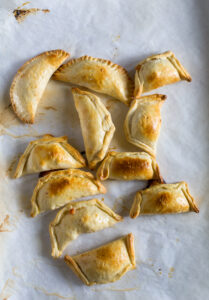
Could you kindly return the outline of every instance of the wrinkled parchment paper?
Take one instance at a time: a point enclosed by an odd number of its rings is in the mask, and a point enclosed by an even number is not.
[[[128,299],[159,300],[194,299],[209,299],[209,241],[208,237],[209,223],[209,186],[208,182],[209,136],[209,51],[209,1],[181,0],[170,1],[124,0],[110,1],[85,0],[57,1],[37,0],[25,5],[23,9],[30,8],[50,9],[49,13],[38,12],[27,16],[23,22],[18,23],[12,12],[23,2],[1,0],[0,5],[0,186],[0,299],[24,300],[33,299]],[[169,96],[162,107],[162,126],[158,146],[157,158],[164,180],[169,183],[184,180],[188,182],[191,193],[195,198],[200,208],[200,214],[142,216],[134,220],[129,219],[128,214],[135,192],[139,189],[145,187],[146,183],[133,181],[128,182],[112,181],[104,182],[109,192],[104,196],[106,204],[125,217],[124,221],[116,226],[99,232],[81,236],[66,249],[65,253],[73,254],[82,252],[100,245],[131,232],[135,235],[136,262],[137,266],[136,270],[128,272],[120,281],[110,284],[87,287],[75,276],[62,259],[55,260],[50,257],[51,250],[48,227],[56,212],[45,214],[33,219],[29,217],[30,207],[30,198],[39,175],[26,176],[18,180],[10,179],[18,158],[30,141],[46,133],[50,133],[56,136],[67,135],[70,143],[82,152],[84,148],[80,126],[70,90],[70,85],[50,80],[39,107],[34,125],[25,125],[18,121],[11,108],[9,97],[9,86],[16,71],[25,61],[44,51],[59,48],[70,52],[72,59],[86,54],[111,60],[124,66],[133,77],[135,65],[146,56],[168,50],[172,50],[190,73],[193,79],[192,83],[182,82],[153,91]],[[112,115],[117,130],[110,149],[126,151],[138,151],[135,147],[126,142],[122,128],[127,106],[103,95],[102,99]]]

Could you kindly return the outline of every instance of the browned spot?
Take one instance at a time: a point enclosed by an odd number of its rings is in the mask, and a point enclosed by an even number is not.
[[[149,164],[148,162],[144,160],[139,158],[126,157],[124,158],[115,158],[113,163],[112,166],[112,172],[116,174],[133,175],[133,176],[145,171],[149,168]]]
[[[149,114],[144,114],[141,118],[139,122],[139,127],[141,132],[147,137],[149,137],[150,140],[155,140],[158,135],[158,133],[160,128],[161,122],[161,120],[157,115],[161,114],[160,113],[158,108],[158,114],[156,112],[156,116],[156,117]]]
[[[52,110],[57,111],[57,109],[55,107],[51,106],[44,106],[44,109],[47,110]]]
[[[69,213],[73,215],[75,214],[75,209],[73,208],[69,210]]]
[[[61,161],[65,160],[65,153],[60,146],[51,144],[52,145],[38,145],[34,148],[33,153],[35,156],[40,165],[43,166],[47,164],[47,162],[54,161],[57,163],[61,162]]]
[[[63,191],[71,185],[71,180],[70,180],[66,178],[59,178],[57,179],[56,180],[56,181],[51,182],[49,186],[49,195],[51,196],[55,196],[59,194],[63,193]]]
[[[3,221],[0,225],[0,232],[9,232],[10,230],[6,227],[10,225],[9,218],[11,217],[8,215],[6,215]]]
[[[15,9],[13,12],[14,16],[16,19],[18,23],[20,23],[25,20],[26,17],[31,14],[35,14],[40,11],[45,13],[49,13],[51,11],[48,9],[44,9],[32,8],[30,9]]]
[[[91,66],[84,66],[86,67],[82,70],[81,81],[85,82],[91,85],[92,87],[97,88],[102,88],[104,84],[104,82],[108,74],[107,73],[106,69],[101,66],[99,66],[99,67],[93,64],[89,65]]]
[[[89,215],[87,215],[89,214],[85,215],[82,217],[82,221],[83,223],[87,223],[89,219]]]
[[[166,206],[172,199],[172,195],[171,197],[170,193],[166,193],[166,192],[162,194],[156,199],[156,201],[157,205],[162,208]]]

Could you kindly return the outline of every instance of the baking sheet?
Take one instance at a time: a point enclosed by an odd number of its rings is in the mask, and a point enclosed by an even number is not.
[[[29,2],[24,8],[50,9],[49,13],[38,12],[27,16],[23,22],[18,23],[11,12],[23,2],[0,0],[0,62],[1,66],[0,79],[0,242],[0,299],[84,299],[141,299],[146,300],[209,299],[209,242],[208,235],[209,225],[208,200],[209,188],[208,184],[209,132],[209,102],[208,67],[209,25],[208,21],[209,7],[208,1],[184,0],[169,1],[123,0],[118,1],[74,0],[51,1],[43,0]],[[45,214],[33,219],[29,217],[30,207],[30,197],[38,179],[37,175],[26,176],[16,181],[10,178],[19,156],[30,141],[46,133],[68,136],[70,143],[81,151],[84,149],[78,118],[68,84],[50,81],[47,87],[39,107],[34,125],[24,125],[18,121],[11,109],[9,97],[9,87],[16,70],[27,60],[43,51],[60,48],[70,52],[72,58],[87,54],[93,56],[109,59],[126,67],[133,77],[134,66],[142,59],[151,54],[172,50],[194,78],[191,84],[182,82],[153,91],[166,94],[168,97],[162,108],[162,126],[158,146],[157,160],[164,178],[168,183],[183,180],[188,182],[190,189],[200,208],[200,214],[142,216],[132,221],[127,215],[136,191],[146,185],[141,182],[104,182],[109,192],[104,196],[106,204],[125,217],[124,222],[101,232],[83,235],[70,245],[64,253],[76,254],[95,247],[131,232],[135,235],[135,244],[137,269],[127,273],[120,281],[110,284],[87,287],[82,284],[65,264],[63,259],[53,260],[50,255],[51,250],[48,229],[49,222],[54,218],[56,212]],[[112,115],[117,130],[110,147],[115,150],[132,151],[138,150],[125,141],[121,123],[127,112],[126,106],[106,96],[102,98]]]

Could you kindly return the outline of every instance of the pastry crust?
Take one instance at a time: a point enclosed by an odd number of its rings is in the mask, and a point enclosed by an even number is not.
[[[33,173],[37,173],[45,171],[58,169],[77,168],[82,168],[86,166],[85,161],[81,154],[73,147],[67,142],[67,136],[59,137],[54,137],[48,134],[43,136],[43,138],[30,142],[26,149],[20,158],[13,178],[18,178],[24,175]]]
[[[56,209],[74,200],[79,198],[98,194],[102,194],[106,193],[105,187],[97,180],[94,177],[91,173],[82,171],[77,169],[67,169],[69,170],[54,171],[45,176],[40,178],[34,190],[31,200],[32,207],[31,212],[31,216],[34,217],[40,213],[45,211],[52,210]]]
[[[95,168],[96,164],[102,160],[105,156],[112,138],[115,131],[115,127],[112,121],[111,115],[99,98],[95,95],[86,91],[81,90],[77,88],[72,88],[72,91],[77,112],[78,112],[81,125],[82,133],[84,141],[87,159],[88,160],[89,168],[91,169]]]
[[[173,184],[156,184],[144,190],[137,192],[132,205],[130,212],[130,218],[136,218],[140,214],[156,214],[177,213],[182,213],[192,211],[198,213],[199,211],[194,199],[189,192],[188,186],[186,182],[180,182]]]
[[[10,88],[10,96],[13,109],[21,121],[25,123],[34,123],[34,120],[38,104],[42,96],[48,82],[50,78],[57,68],[62,64],[65,59],[69,57],[69,53],[68,53],[63,50],[52,50],[40,54],[34,57],[25,63],[18,71],[14,78]]]
[[[134,269],[136,265],[135,262],[134,241],[134,237],[132,233],[131,233],[123,237],[100,247],[78,255],[72,257],[68,255],[65,256],[65,261],[73,271],[85,284],[89,286],[95,284],[103,284],[117,281],[128,271]]]
[[[91,199],[91,200],[75,202],[67,205],[61,210],[58,213],[54,219],[49,226],[49,229],[51,241],[52,251],[51,255],[54,257],[59,257],[70,242],[75,239],[81,234],[95,232],[114,225],[118,222],[122,221],[123,218],[117,214],[102,202],[97,199]]]
[[[79,58],[74,59],[63,65],[57,70],[53,76],[54,79],[71,83],[86,87],[97,92],[109,95],[119,100],[128,105],[133,97],[134,85],[127,72],[124,68],[107,60],[96,58],[89,56],[84,56]]]
[[[134,97],[139,98],[141,94],[147,92],[165,85],[177,82],[181,80],[185,80],[189,82],[193,79],[186,70],[181,64],[175,56],[173,52],[169,51],[160,54],[154,55],[147,58],[142,61],[136,66],[135,81],[135,86]]]
[[[108,153],[108,154],[99,167],[97,171],[97,178],[101,180],[111,179],[128,180],[148,180],[155,179],[161,182],[163,181],[160,175],[159,168],[154,158],[147,153],[143,152],[115,152],[113,151]]]
[[[155,94],[154,95],[150,95],[142,97],[138,99],[133,100],[130,107],[125,119],[124,126],[124,132],[126,137],[128,141],[138,147],[142,150],[146,152],[155,157],[156,151],[156,146],[160,131],[161,125],[161,118],[160,109],[162,105],[166,98],[166,95]]]

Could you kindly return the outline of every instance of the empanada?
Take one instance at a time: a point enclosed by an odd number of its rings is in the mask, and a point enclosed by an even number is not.
[[[49,80],[52,75],[56,70],[63,62],[70,54],[62,50],[53,50],[42,53],[26,62],[18,71],[13,80],[10,90],[10,96],[12,105],[14,110],[17,115],[23,122],[28,123],[34,123],[34,118],[36,113],[37,107]]]
[[[108,153],[108,154],[99,167],[97,171],[97,178],[101,180],[111,179],[128,180],[147,180],[156,179],[162,181],[159,170],[159,168],[154,158],[147,153],[143,152],[115,152],[113,151]]]
[[[132,81],[128,75],[127,71],[122,67],[107,60],[92,57],[88,56],[84,56],[77,59],[74,59],[65,64],[57,70],[53,76],[54,79],[71,83],[86,87],[97,92],[109,95],[119,100],[128,105],[133,96],[133,91],[134,87]]]
[[[199,211],[194,199],[190,194],[186,182],[181,182],[173,184],[156,184],[146,189],[137,192],[132,205],[130,212],[130,218],[136,218],[140,214],[156,214],[177,213],[181,213],[191,211],[198,213]]]
[[[177,82],[181,80],[185,80],[189,82],[192,80],[189,74],[177,59],[171,51],[166,52],[161,54],[151,56],[142,61],[136,66],[135,81],[135,86],[134,97],[139,98],[141,94],[147,92],[165,85],[170,84]]]
[[[72,91],[76,108],[79,115],[81,126],[85,147],[89,168],[93,169],[99,161],[103,159],[107,151],[115,130],[115,127],[112,121],[111,116],[109,112],[99,98],[95,95],[86,91],[81,90],[77,88],[72,88]]]
[[[112,226],[118,222],[122,221],[122,217],[115,213],[107,206],[103,202],[96,199],[91,199],[91,200],[75,202],[67,205],[61,210],[58,213],[55,218],[51,223],[49,227],[50,237],[51,237],[52,255],[54,257],[59,257],[68,244],[69,243],[83,233],[89,233],[98,231],[108,227]]]
[[[70,267],[73,271],[85,284],[89,286],[95,284],[103,284],[117,281],[129,270],[135,269],[135,259],[134,242],[134,238],[133,234],[128,234],[128,235],[95,249],[93,249],[87,252],[71,257],[67,255],[65,257],[65,261]]]
[[[81,154],[67,142],[67,136],[59,137],[54,137],[51,135],[45,135],[43,138],[30,142],[25,151],[20,158],[17,167],[14,177],[18,178],[23,175],[51,170],[59,169],[76,168],[81,168],[85,167],[85,161]]]
[[[68,203],[73,200],[88,196],[107,193],[105,187],[97,180],[94,177],[91,173],[75,169],[69,169],[67,170],[55,171],[45,176],[40,178],[34,190],[31,200],[32,208],[31,212],[31,216],[34,217],[40,213],[49,210],[53,210],[62,206]]]
[[[157,140],[160,132],[161,124],[161,118],[160,109],[164,100],[167,99],[165,95],[154,94],[156,95],[150,95],[139,98],[132,101],[131,105],[126,117],[124,125],[124,129],[125,135],[128,141],[141,149],[146,152],[155,157]]]

